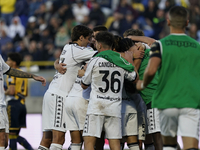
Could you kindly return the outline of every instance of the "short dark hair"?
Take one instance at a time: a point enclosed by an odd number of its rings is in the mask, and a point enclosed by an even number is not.
[[[114,35],[114,44],[112,49],[114,50],[115,48],[115,51],[119,52],[120,51],[119,48],[120,50],[119,44],[120,40],[124,39],[122,37],[118,35]]]
[[[12,61],[16,62],[16,65],[19,66],[22,60],[22,56],[18,53],[11,52],[13,53],[9,53],[8,56]]]
[[[138,29],[129,29],[127,30],[123,33],[124,38],[125,37],[126,37],[130,35],[139,36],[144,36],[144,32],[142,30]]]
[[[92,34],[92,30],[86,26],[82,25],[78,25],[76,26],[72,29],[71,38],[72,42],[76,41],[81,37],[79,36],[83,36],[85,39],[88,35],[89,36]]]
[[[97,26],[96,25],[93,29],[94,32],[99,31],[108,31],[108,30],[105,26],[101,25]]]
[[[188,18],[188,13],[187,9],[181,6],[176,6],[172,7],[169,11],[169,15],[170,25],[175,28],[180,28],[182,29],[186,27]]]
[[[119,48],[117,52],[123,52],[128,51],[133,45],[134,47],[135,42],[132,40],[128,38],[125,38],[119,41]]]
[[[95,36],[96,41],[102,43],[104,45],[112,48],[114,43],[114,38],[113,34],[107,31],[102,31],[98,33],[97,32],[96,38]]]

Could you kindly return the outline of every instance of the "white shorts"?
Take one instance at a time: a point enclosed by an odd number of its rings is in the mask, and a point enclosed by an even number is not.
[[[7,113],[6,106],[1,106],[0,104],[0,129],[5,129],[5,133],[9,133],[9,124],[8,117]]]
[[[159,112],[157,108],[153,108],[151,109],[147,109],[147,123],[148,129],[147,134],[151,134],[153,133],[160,132],[160,125],[159,116]]]
[[[88,103],[90,101],[85,100],[84,98],[78,97],[67,97],[65,103],[66,119],[67,127],[66,129],[70,131],[77,130],[83,130],[84,125],[87,111]]]
[[[58,130],[56,131],[66,132],[65,114],[64,107],[64,101],[65,99],[61,96],[59,96],[55,94],[48,92],[46,92],[43,99],[42,116],[42,127],[43,131]]]
[[[159,110],[160,112],[160,118],[161,134],[165,136],[170,136],[175,137],[176,135],[188,137],[192,137],[198,139],[199,139],[199,125],[200,111],[199,109],[187,108],[178,109],[176,108],[171,108],[167,109]]]
[[[122,136],[125,136],[138,135],[138,126],[137,113],[130,113],[126,114],[124,112],[122,115]]]
[[[86,115],[85,123],[83,132],[83,136],[91,136],[99,138],[101,137],[101,134],[102,130],[105,131],[105,136],[106,134],[107,139],[120,139],[122,138],[121,123],[121,118],[109,116],[95,115]]]

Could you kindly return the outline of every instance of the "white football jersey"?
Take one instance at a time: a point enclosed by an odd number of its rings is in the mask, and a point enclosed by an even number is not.
[[[70,92],[68,96],[71,97],[69,96],[74,97],[82,97],[82,92],[83,90],[81,86],[81,80],[82,78],[77,76],[77,77],[74,83]]]
[[[5,94],[4,87],[4,83],[3,74],[7,72],[10,68],[5,62],[0,54],[0,106],[3,105],[5,106],[6,104],[5,99],[5,97],[4,92]]]
[[[106,60],[102,58],[98,57],[93,57],[90,61],[87,66],[87,68],[85,74],[82,78],[82,84],[89,86],[91,83],[91,90],[87,114],[95,114],[107,116],[121,117],[121,109],[122,91],[125,74],[125,70]],[[136,78],[136,73],[135,76]]]
[[[96,52],[91,48],[87,47],[83,47],[79,46],[76,44],[66,44],[63,49],[62,53],[61,53],[59,62],[62,63],[67,64],[67,71],[65,74],[61,74],[57,72],[56,73],[54,76],[54,77],[49,86],[48,92],[54,93],[60,95],[64,97],[68,96],[69,93],[77,76],[79,70],[83,62],[84,62],[90,59]]]

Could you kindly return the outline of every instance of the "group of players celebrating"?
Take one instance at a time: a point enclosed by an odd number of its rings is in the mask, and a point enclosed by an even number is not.
[[[146,150],[171,150],[180,149],[177,140],[177,135],[181,135],[183,142],[183,149],[194,150],[198,150],[200,107],[200,91],[200,81],[198,71],[200,67],[199,57],[200,57],[200,44],[185,34],[185,29],[188,24],[188,14],[186,8],[179,6],[175,6],[169,10],[169,17],[167,21],[170,28],[170,35],[158,41],[144,36],[143,31],[130,29],[123,34],[124,38],[109,33],[105,26],[97,26],[92,30],[83,25],[78,25],[73,28],[71,36],[72,42],[65,45],[59,60],[55,61],[54,67],[57,71],[44,96],[42,114],[42,122],[43,136],[38,150],[61,150],[65,140],[65,132],[70,130],[71,140],[70,150],[81,150],[84,142],[84,149],[89,150],[102,150],[105,137],[109,142],[110,150],[119,150],[124,148],[125,141],[130,150],[137,150],[142,149],[143,142]]]
[[[110,149],[115,150],[123,149],[123,143],[126,142],[130,150],[138,150],[142,148],[142,144],[144,141],[145,149],[168,150],[180,149],[177,140],[177,135],[182,136],[183,144],[183,148],[193,150],[198,149],[199,127],[199,113],[200,103],[198,90],[200,86],[196,67],[200,67],[200,62],[197,60],[200,55],[200,44],[185,34],[185,28],[188,24],[187,11],[184,7],[176,6],[170,10],[167,22],[170,28],[171,34],[159,41],[144,37],[143,31],[130,29],[124,33],[124,38],[110,34],[104,26],[97,26],[92,30],[85,26],[79,25],[73,28],[71,36],[72,43],[65,45],[58,61],[54,64],[57,71],[44,96],[42,117],[43,121],[43,136],[40,145],[38,149],[45,150],[49,149],[54,150],[61,150],[65,140],[65,132],[69,129],[71,137],[71,144],[69,148],[72,150],[81,150],[83,142],[85,150],[103,149],[104,138],[108,138]],[[92,43],[92,47],[87,46]]]

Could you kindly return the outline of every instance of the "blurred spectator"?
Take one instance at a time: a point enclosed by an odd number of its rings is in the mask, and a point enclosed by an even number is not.
[[[195,23],[191,23],[189,26],[188,36],[189,36],[194,39],[197,40],[200,38],[200,36],[199,38],[197,33],[198,29],[197,26]]]
[[[163,10],[159,9],[158,9],[156,13],[156,17],[153,18],[153,25],[154,33],[153,38],[156,39],[160,39],[160,33],[162,32],[162,28],[163,29],[166,22],[165,21],[165,14]]]
[[[127,12],[127,11],[131,11],[134,16],[134,18],[137,18],[138,16],[138,12],[132,8],[132,7],[128,2],[127,0],[120,0],[120,2],[116,10],[116,12],[120,13],[124,16],[121,18],[124,18]]]
[[[37,42],[35,41],[31,41],[29,46],[28,49],[29,53],[32,57],[33,62],[34,61],[37,61],[42,60],[40,59],[41,55],[39,55],[39,52],[37,48]],[[26,55],[25,56],[26,58]]]
[[[49,31],[50,31],[50,35],[52,38],[53,40],[55,36],[57,31],[59,30],[60,24],[60,20],[59,19],[55,17],[51,17],[48,27]]]
[[[38,17],[37,21],[39,28],[39,32],[43,31],[47,26],[47,24],[43,17]]]
[[[72,28],[76,26],[77,24],[78,26],[78,24],[72,15],[69,19],[68,17],[68,20],[65,21],[63,25],[64,28],[65,26],[65,29],[68,35],[71,36],[71,34]]]
[[[28,23],[26,29],[26,36],[27,36],[29,40],[39,41],[40,40],[39,29],[37,28],[39,28],[36,22],[36,17],[35,16],[31,16],[30,18],[29,16]]]
[[[7,60],[7,57],[8,53],[15,52],[14,49],[13,43],[11,42],[7,42],[6,44],[1,47],[2,52],[1,53],[3,59],[6,60]]]
[[[38,10],[38,9],[42,3],[42,0],[30,0],[29,3],[29,16],[33,16],[34,15],[36,10]]]
[[[76,20],[78,23],[82,23],[83,24],[88,22],[89,9],[88,9],[86,5],[85,6],[83,0],[76,0],[77,3],[73,4],[72,9],[72,11]]]
[[[34,15],[37,17],[42,17],[46,19],[45,17],[46,13],[46,8],[45,4],[42,3],[42,5],[41,3],[39,7],[36,11],[35,9]]]
[[[42,32],[42,33],[40,37],[40,41],[43,42],[44,45],[46,45],[46,44],[51,42],[52,43],[53,43],[53,39],[50,34],[50,32],[48,28],[45,28]]]
[[[58,18],[60,19],[62,25],[64,23],[66,19],[67,20],[72,17],[70,16],[73,16],[72,9],[70,5],[69,4],[66,4],[62,5],[59,9],[57,13]]]
[[[17,16],[12,19],[12,23],[9,27],[9,37],[13,39],[13,42],[15,42],[19,41],[24,37],[25,33],[25,29],[23,25],[22,25],[19,17]]]
[[[61,48],[65,45],[70,41],[70,37],[67,33],[65,28],[64,27],[60,27],[57,33],[56,32],[55,43],[56,47],[61,47]]]
[[[17,47],[16,48],[15,52],[21,53],[20,54],[22,57],[22,61],[24,59],[25,55],[28,55],[29,53],[29,52],[23,41],[19,41],[19,43]]]
[[[120,29],[121,27],[120,36],[123,36],[123,34],[126,30],[131,28],[132,26],[136,21],[136,18],[135,20],[134,16],[131,11],[127,11],[125,17],[121,22]]]
[[[19,16],[21,20],[22,25],[23,25],[25,28],[28,20],[29,11],[29,7],[28,0],[17,0],[15,7],[16,8],[14,14],[15,16]]]
[[[144,16],[146,21],[148,25],[152,26],[153,24],[153,18],[156,17],[156,13],[158,9],[156,4],[154,0],[149,0],[148,3],[148,5],[144,12],[144,15],[142,16]]]
[[[0,38],[2,35],[2,30],[4,30],[4,33],[5,31],[7,36],[9,32],[9,29],[7,25],[6,25],[4,20],[2,18],[0,21]]]
[[[15,10],[15,6],[16,0],[0,0],[1,14],[1,16],[5,21],[8,26],[11,24],[13,16],[13,14]]]
[[[165,8],[164,11],[167,12],[171,9],[170,8],[174,6],[175,5],[175,1],[173,0],[166,0],[165,4]]]
[[[190,11],[189,16],[189,21],[193,23],[196,23],[199,29],[200,29],[200,3],[199,5],[197,4],[198,5],[193,5],[191,8],[190,6],[189,13]]]
[[[94,1],[93,3],[92,1],[92,8],[89,14],[90,23],[91,22],[93,22],[94,26],[100,25],[104,24],[105,20],[105,17],[102,11],[101,10],[100,6],[98,2]]]
[[[114,14],[114,21],[112,22],[110,28],[109,26],[109,31],[114,34],[116,35],[120,35],[123,34],[120,26],[121,24],[121,19],[123,15],[120,13],[116,11]]]
[[[1,36],[0,45],[2,50],[2,47],[6,45],[7,43],[11,43],[12,41],[12,39],[11,38],[7,36],[6,32],[3,28],[3,30],[1,30]]]

